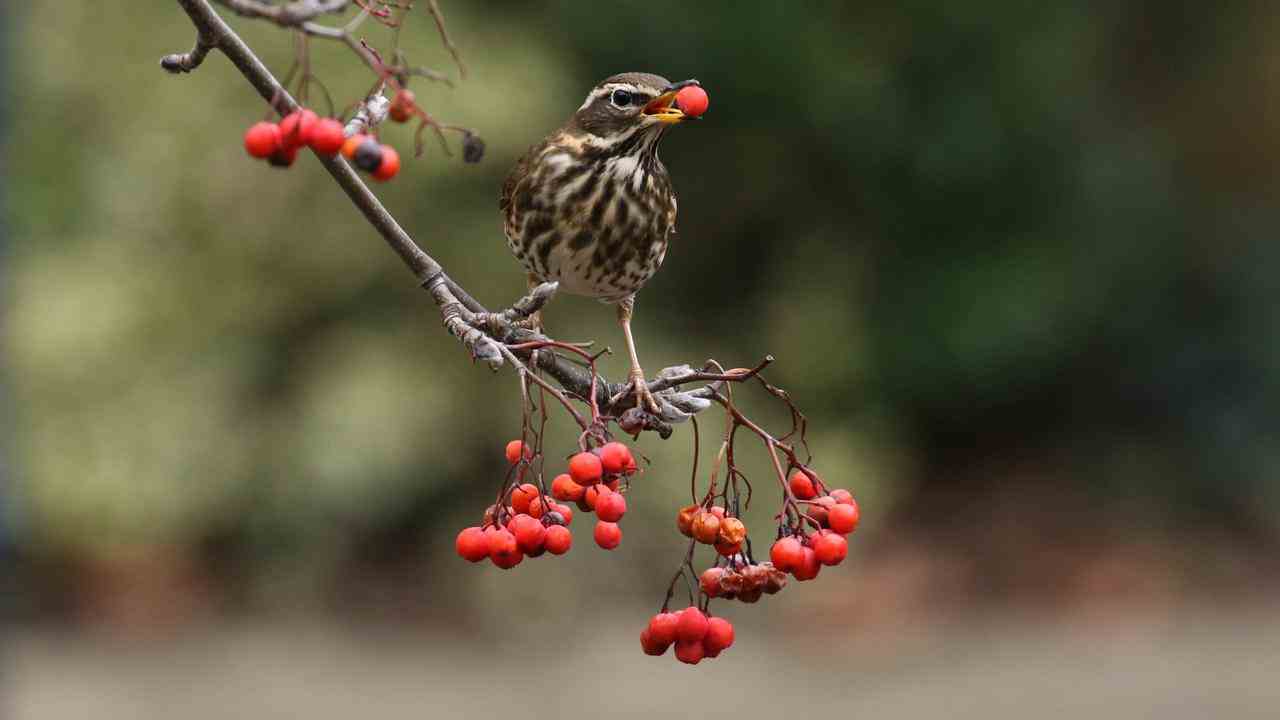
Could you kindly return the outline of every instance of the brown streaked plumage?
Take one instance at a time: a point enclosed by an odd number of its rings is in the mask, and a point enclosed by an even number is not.
[[[657,156],[657,147],[666,129],[687,117],[674,104],[676,92],[696,79],[673,84],[660,76],[644,73],[622,73],[600,82],[564,126],[527,151],[504,182],[500,202],[508,245],[534,282],[558,281],[560,290],[617,304],[632,363],[631,376],[639,399],[656,412],[657,406],[644,384],[629,325],[634,296],[661,266],[675,225],[677,204],[667,171]]]

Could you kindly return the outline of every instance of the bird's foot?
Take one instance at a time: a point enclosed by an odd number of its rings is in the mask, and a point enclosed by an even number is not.
[[[652,393],[649,389],[645,378],[643,372],[640,368],[636,368],[631,371],[630,380],[630,387],[634,392],[636,396],[636,407],[646,410],[656,415],[661,415],[661,408]]]

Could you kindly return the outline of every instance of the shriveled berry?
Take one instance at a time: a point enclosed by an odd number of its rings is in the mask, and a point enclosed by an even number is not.
[[[598,521],[595,527],[593,535],[598,546],[607,550],[611,550],[615,548],[620,544],[622,537],[622,533],[619,527],[616,523],[603,521]]]
[[[493,564],[504,569],[508,569],[518,564],[523,558],[514,535],[506,529],[500,528],[491,533],[489,539],[489,555]]]
[[[532,499],[539,496],[539,491],[537,487],[531,483],[525,483],[512,490],[510,498],[512,508],[517,514],[522,513],[528,513]]]
[[[574,482],[584,486],[593,485],[600,482],[603,470],[601,460],[591,452],[582,452],[573,456],[569,462],[569,473]]]
[[[622,518],[626,511],[626,501],[622,494],[615,492],[609,492],[608,494],[600,495],[596,501],[595,510],[597,517],[601,520],[611,522],[617,522]]]
[[[835,489],[830,491],[830,496],[836,500],[840,504],[854,504],[852,494],[847,489]]]
[[[818,559],[814,550],[810,547],[802,547],[802,558],[792,570],[793,575],[797,581],[807,581],[815,579],[818,575],[822,566]]]
[[[400,158],[397,151],[392,147],[388,145],[382,145],[380,149],[381,151],[381,159],[380,163],[376,169],[372,171],[372,176],[375,180],[382,181],[387,181],[392,179],[398,172],[401,166]]]
[[[287,147],[283,146],[267,158],[270,166],[286,168],[291,166],[296,159],[298,152],[298,147]]]
[[[520,550],[528,554],[533,554],[541,549],[545,541],[547,528],[541,522],[530,515],[518,514],[513,521],[514,526],[512,531]]]
[[[459,533],[455,542],[455,548],[458,555],[470,562],[478,562],[489,556],[489,541],[480,527],[473,526],[466,528]]]
[[[648,629],[654,641],[667,645],[676,642],[679,617],[679,613],[665,612],[653,616],[650,621]]]
[[[372,138],[366,138],[355,150],[353,161],[357,168],[370,173],[376,173],[383,160],[383,146]]]
[[[677,527],[680,532],[687,537],[693,537],[692,527],[694,518],[700,510],[700,505],[690,505],[680,509],[677,516]]]
[[[836,505],[830,509],[828,522],[831,529],[843,535],[847,535],[855,531],[859,521],[859,510],[856,504],[841,504]]]
[[[345,141],[344,130],[340,122],[331,118],[322,118],[317,121],[312,129],[309,144],[312,149],[319,154],[331,157],[338,153]]]
[[[505,448],[505,454],[508,464],[515,465],[520,461],[522,454],[525,460],[532,459],[532,449],[525,446],[524,441],[517,439],[509,442]]]
[[[724,618],[713,617],[708,620],[708,629],[702,641],[707,656],[714,657],[734,643],[734,629],[731,623]]]
[[[573,481],[570,475],[566,474],[560,474],[554,478],[551,488],[552,495],[558,500],[569,501],[575,501],[581,498],[587,489]]]
[[[724,507],[717,505],[713,505],[706,510],[713,514],[719,519],[723,520],[726,516],[726,512]]]
[[[703,659],[705,655],[704,647],[701,641],[687,641],[681,640],[676,642],[675,647],[675,655],[680,662],[695,665]]]
[[[572,536],[571,532],[568,528],[561,525],[553,525],[546,528],[546,533],[544,541],[544,546],[546,550],[554,555],[561,555],[567,552],[571,548],[572,542]]]
[[[714,513],[703,511],[695,515],[692,526],[693,537],[699,542],[706,544],[714,544],[718,538],[720,526],[720,520]]]
[[[802,471],[798,470],[793,473],[790,479],[790,488],[792,493],[796,498],[804,500],[811,500],[817,496],[817,492],[811,478]]]
[[[472,164],[477,163],[482,159],[485,151],[485,143],[480,137],[470,132],[464,134],[462,145],[464,162]]]
[[[701,590],[710,597],[718,597],[721,593],[721,579],[726,573],[725,569],[720,567],[711,567],[704,571],[700,576],[699,583]]]
[[[813,540],[813,550],[819,562],[825,565],[833,566],[838,564],[844,560],[847,554],[847,540],[838,533],[830,531],[823,531]]]
[[[784,572],[789,572],[798,567],[803,559],[803,548],[799,540],[794,537],[789,536],[777,540],[770,549],[770,558],[775,568]]]
[[[358,133],[348,137],[344,142],[340,150],[340,154],[346,159],[354,161],[355,155],[358,148],[368,139],[367,135]]]
[[[280,128],[283,145],[287,148],[298,148],[308,145],[313,131],[319,119],[314,111],[307,109],[299,109],[284,117],[280,122]]]
[[[244,146],[250,156],[261,159],[268,158],[282,147],[282,140],[279,126],[273,123],[265,122],[259,122],[250,127],[246,132],[244,138]]]
[[[389,108],[389,117],[395,122],[402,123],[407,121],[413,116],[413,112],[415,105],[415,98],[414,93],[406,88],[401,90],[395,95]]]
[[[651,631],[646,627],[641,633],[640,638],[641,646],[644,653],[651,656],[660,656],[665,654],[671,643],[661,643],[653,639]]]
[[[703,88],[695,84],[681,89],[676,96],[675,102],[681,111],[692,117],[698,117],[705,113],[709,105],[709,96]]]
[[[631,452],[625,444],[616,441],[607,443],[600,448],[600,457],[604,472],[611,474],[622,473],[628,465],[631,458]]]
[[[721,520],[718,535],[719,542],[729,545],[736,544],[740,544],[745,541],[747,534],[747,530],[745,525],[739,518],[733,517],[726,517]]]
[[[688,642],[700,641],[706,634],[708,627],[708,619],[698,607],[690,606],[680,612],[676,629],[677,640]]]

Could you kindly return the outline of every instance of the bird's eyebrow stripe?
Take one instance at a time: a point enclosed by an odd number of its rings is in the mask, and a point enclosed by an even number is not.
[[[610,83],[599,88],[591,92],[578,110],[584,109],[600,98],[609,96],[616,90],[625,90],[635,95],[650,99],[652,99],[652,95],[646,91],[641,89],[634,85],[626,83]]]

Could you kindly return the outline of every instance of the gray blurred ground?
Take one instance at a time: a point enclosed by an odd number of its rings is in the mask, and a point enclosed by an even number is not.
[[[1280,614],[1256,610],[1226,618],[1205,608],[1158,627],[1137,622],[1068,624],[975,622],[948,628],[909,627],[880,637],[846,636],[837,642],[819,632],[799,637],[744,635],[719,660],[692,668],[639,654],[632,632],[635,617],[600,617],[569,632],[553,624],[513,642],[488,645],[442,630],[357,630],[319,621],[258,622],[208,628],[199,634],[142,642],[26,630],[7,644],[8,716],[14,720],[78,718],[241,718],[466,717],[470,718],[701,717],[764,718],[799,712],[805,717],[982,718],[1274,718],[1280,710]]]

